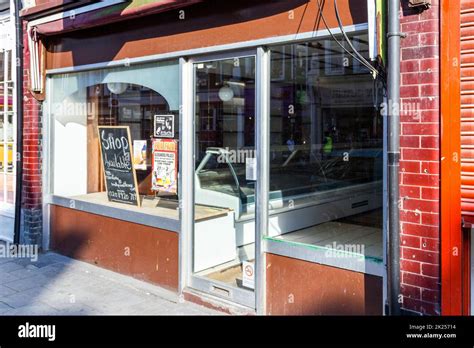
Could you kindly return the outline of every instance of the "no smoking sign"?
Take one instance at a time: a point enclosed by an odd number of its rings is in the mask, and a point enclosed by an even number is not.
[[[255,287],[255,278],[254,263],[252,262],[244,261],[242,265],[243,275],[243,286],[249,288],[254,289]]]

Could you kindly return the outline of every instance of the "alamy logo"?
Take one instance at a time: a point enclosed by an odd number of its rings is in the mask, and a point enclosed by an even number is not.
[[[18,326],[18,337],[23,338],[46,338],[50,341],[55,341],[55,325],[36,325],[26,322],[26,324]]]
[[[256,158],[256,151],[251,149],[241,149],[235,150],[231,149],[228,147],[226,147],[224,152],[223,152],[218,156],[217,161],[219,163],[225,163],[227,162],[235,164],[239,164],[246,163],[246,159],[249,158]]]
[[[334,242],[325,246],[326,248],[325,256],[329,258],[355,258],[356,260],[363,261],[365,253],[365,246],[361,244],[339,244]]]
[[[29,258],[33,262],[38,261],[38,245],[27,245],[17,244],[19,245],[7,243],[5,244],[0,244],[0,258]]]

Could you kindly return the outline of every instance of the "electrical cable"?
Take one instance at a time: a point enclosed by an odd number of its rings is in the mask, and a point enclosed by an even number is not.
[[[367,64],[373,67],[373,69],[377,72],[374,72],[375,77],[374,75],[375,80],[380,79],[382,83],[382,88],[386,88],[386,78],[384,72],[380,70],[375,68],[362,56],[352,44],[352,43],[350,39],[346,33],[342,24],[342,21],[339,13],[337,4],[337,0],[334,0],[334,5],[336,18],[342,34],[348,44],[352,49],[357,56],[360,57],[359,61],[362,60]]]
[[[361,59],[344,47],[344,45],[339,41],[331,30],[327,22],[323,13],[323,9],[320,0],[317,0],[321,18],[327,30],[334,41],[348,54],[354,59],[358,61],[368,69],[375,76],[373,77],[379,76],[379,71],[376,69],[369,63]]]
[[[334,6],[336,18],[338,22],[339,27],[343,36],[347,43],[350,47],[352,49],[353,53],[359,57],[359,61],[363,61],[366,63],[366,67],[368,65],[372,66],[357,50],[353,45],[351,41],[347,35],[343,27],[342,21],[340,17],[337,4],[337,0],[334,0]],[[377,76],[379,72],[376,69],[372,67],[373,71],[375,69]]]

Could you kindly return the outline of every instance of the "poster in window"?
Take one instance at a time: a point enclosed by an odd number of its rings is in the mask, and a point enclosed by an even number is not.
[[[333,40],[325,40],[325,74],[330,76],[335,75],[343,75],[345,71],[345,64],[346,60],[344,52]]]
[[[130,131],[129,126],[99,126],[98,130],[100,142],[100,149],[108,201],[140,206],[136,173],[133,164]]]
[[[353,72],[356,73],[367,73],[370,71],[369,70],[365,65],[361,64],[359,60],[355,59],[353,59]],[[368,50],[366,45],[365,48],[360,37],[354,37],[352,42],[355,49],[360,52],[365,52]],[[365,58],[368,59],[368,57]]]
[[[152,190],[159,192],[173,194],[177,194],[177,172],[178,144],[177,140],[171,139],[157,139],[153,141],[153,160],[152,183]]]
[[[319,76],[320,74],[321,61],[322,59],[324,63],[324,56],[317,53],[312,53],[309,63],[308,70],[308,76]]]
[[[285,79],[285,69],[286,67],[285,62],[285,58],[286,50],[285,46],[280,46],[279,48],[275,48],[271,53],[271,81],[284,81]]]
[[[134,140],[133,143],[134,165],[135,170],[146,170],[147,168],[147,141],[145,140]]]
[[[297,80],[300,81],[305,81],[307,76],[307,73],[309,69],[309,59],[308,54],[309,56],[309,50],[307,45],[295,45],[294,63],[295,75]]]
[[[154,115],[154,137],[157,138],[174,138],[174,116],[175,115],[172,114],[168,115]]]

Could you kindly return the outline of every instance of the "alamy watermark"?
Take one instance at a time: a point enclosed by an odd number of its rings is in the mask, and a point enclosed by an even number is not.
[[[62,115],[82,117],[83,115],[87,115],[89,118],[93,118],[94,112],[97,108],[97,104],[93,102],[79,102],[65,101],[61,103],[54,103],[52,110],[53,113],[57,115]]]
[[[19,325],[18,330],[18,338],[32,338],[36,339],[41,338],[46,338],[49,342],[55,341],[56,337],[56,325],[52,324],[50,325],[44,324],[46,325],[31,324],[27,321],[24,325]]]
[[[365,250],[365,246],[362,244],[340,244],[334,241],[333,243],[325,246],[327,249],[325,253],[325,257],[330,258],[352,258],[356,259],[360,261],[364,260]]]
[[[411,116],[416,118],[420,116],[420,112],[421,106],[419,102],[412,102],[404,101],[400,103],[397,103],[391,100],[389,100],[380,104],[380,113],[383,117],[390,116],[393,114],[398,114],[401,116]]]
[[[13,244],[8,243],[4,244],[0,244],[0,258],[21,258],[30,259],[31,262],[36,262],[38,259],[39,249],[38,245],[18,244]]]
[[[220,153],[217,159],[218,164],[219,163],[246,163],[246,159],[249,158],[256,158],[256,151],[253,149],[240,149],[236,150],[226,147],[224,151]]]

